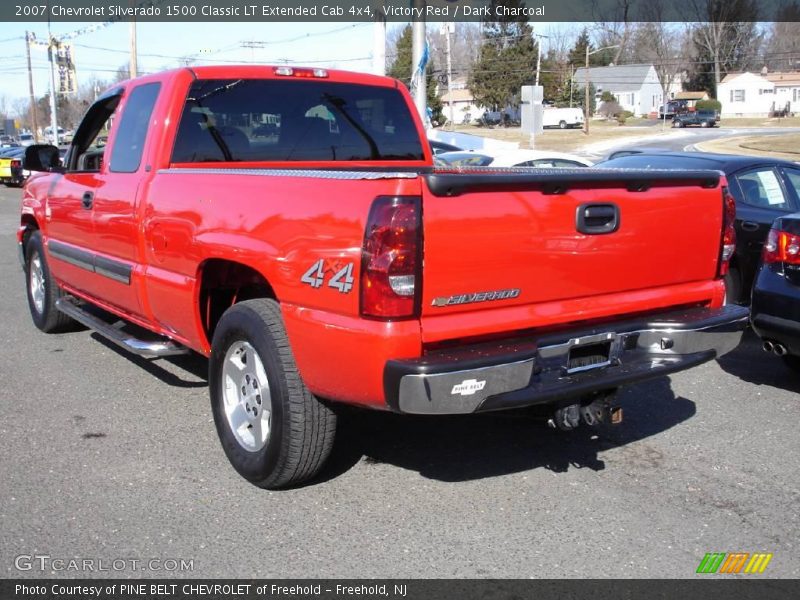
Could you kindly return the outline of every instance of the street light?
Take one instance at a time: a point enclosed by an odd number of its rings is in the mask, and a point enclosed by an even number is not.
[[[537,44],[538,48],[537,60],[536,71],[535,85],[538,86],[540,78],[541,56],[541,45],[542,47],[541,39],[549,39],[549,36],[535,33],[532,34],[540,40]]]
[[[615,48],[619,48],[620,44],[603,47],[590,52],[588,43],[586,47],[585,68],[585,105],[584,110],[585,114],[584,125],[584,134],[588,135],[589,131],[589,117],[590,119],[589,108],[590,104],[589,101],[590,97],[589,86],[589,57],[592,55],[602,51]]]

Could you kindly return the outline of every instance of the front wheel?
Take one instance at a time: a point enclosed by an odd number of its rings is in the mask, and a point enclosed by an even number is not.
[[[227,457],[238,473],[259,487],[277,489],[302,483],[317,474],[330,454],[336,429],[336,416],[332,410],[313,396],[303,383],[293,357],[278,303],[269,299],[254,299],[235,304],[223,314],[214,332],[209,367],[209,385],[213,416],[220,440]]]
[[[562,120],[559,123],[559,128],[561,129],[565,129],[567,128],[567,124],[566,121]]]
[[[71,323],[71,319],[56,308],[56,302],[60,295],[60,291],[49,270],[48,262],[43,249],[42,237],[40,231],[35,231],[30,236],[25,247],[25,272],[28,304],[32,319],[37,328],[46,333],[56,332],[65,328]]]

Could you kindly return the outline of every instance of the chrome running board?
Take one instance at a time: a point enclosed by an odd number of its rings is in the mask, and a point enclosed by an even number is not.
[[[137,355],[150,358],[182,355],[189,354],[189,349],[167,338],[159,336],[151,340],[140,339],[123,330],[127,323],[119,318],[114,324],[82,308],[75,299],[69,296],[63,296],[56,301],[56,308],[63,313],[121,347]]]

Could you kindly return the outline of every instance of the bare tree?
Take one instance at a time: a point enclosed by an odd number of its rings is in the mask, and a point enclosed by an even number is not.
[[[689,7],[697,18],[697,23],[690,25],[695,44],[710,58],[713,68],[715,97],[724,72],[730,68],[742,66],[742,57],[751,56],[760,41],[760,37],[756,32],[755,23],[758,12],[756,0],[690,0]]]
[[[611,55],[611,62],[618,64],[627,51],[632,28],[630,20],[633,16],[632,7],[634,0],[616,0],[613,9],[609,10],[608,5],[604,3],[602,13],[604,18],[612,17],[611,21],[596,21],[596,27],[597,31],[596,40],[598,47],[615,46]],[[599,12],[595,4],[595,13]]]
[[[800,5],[797,1],[793,2],[780,8],[775,22],[771,23],[767,31],[764,48],[764,60],[770,70],[794,70],[800,68]]]

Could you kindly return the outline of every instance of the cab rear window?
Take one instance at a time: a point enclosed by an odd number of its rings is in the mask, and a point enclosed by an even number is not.
[[[419,136],[404,98],[397,89],[331,82],[326,80],[284,80],[220,79],[196,81],[191,87],[184,106],[172,156],[172,163],[259,161],[362,161],[423,160],[424,156]]]

